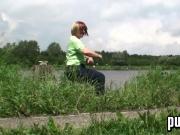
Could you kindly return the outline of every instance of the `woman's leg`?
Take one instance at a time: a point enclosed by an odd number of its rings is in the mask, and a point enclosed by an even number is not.
[[[79,70],[78,72],[79,67],[77,66],[70,66],[66,67],[66,68],[64,73],[67,78],[72,81],[74,81],[78,80],[78,74]]]
[[[94,86],[95,84],[96,92],[99,96],[99,94],[104,94],[105,90],[105,77],[103,73],[99,72],[94,69],[89,69],[84,66],[85,65],[80,65],[79,70],[78,76],[81,78],[86,79],[88,80],[86,81],[91,81],[89,82],[93,84]]]

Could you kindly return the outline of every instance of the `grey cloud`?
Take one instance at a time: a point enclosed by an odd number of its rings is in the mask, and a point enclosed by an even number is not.
[[[176,22],[180,14],[180,7],[179,3],[172,8],[162,4],[154,5],[145,5],[142,1],[132,0],[101,0],[97,1],[87,0],[85,1],[81,0],[77,1],[69,0],[60,1],[56,0],[49,3],[38,4],[34,1],[35,2],[28,1],[28,5],[23,2],[23,4],[18,5],[12,0],[2,0],[0,3],[0,7],[2,11],[13,17],[16,20],[22,20],[22,21],[17,28],[11,35],[8,40],[15,41],[23,39],[36,39],[39,43],[42,49],[46,49],[46,48],[50,42],[55,41],[59,42],[64,50],[66,46],[70,33],[70,29],[72,22],[78,20],[82,20],[86,22],[89,28],[89,38],[85,38],[84,41],[90,47],[93,49],[104,50],[108,50],[109,46],[107,44],[110,39],[109,37],[109,33],[112,27],[114,28],[122,23],[141,18],[143,19],[150,18],[155,18],[160,19],[163,25],[160,31],[169,33],[173,36],[179,36],[179,29],[176,27],[172,27]],[[129,53],[155,53],[155,54],[168,52],[168,49],[157,49],[158,45],[147,45],[145,46],[137,44],[136,46],[128,49]],[[0,28],[5,28],[5,25],[0,23]],[[175,49],[171,52],[178,53],[176,49]],[[173,48],[176,48],[179,46],[174,44]],[[121,45],[118,49],[116,50],[121,50]],[[173,17],[175,13],[177,16]],[[111,10],[111,13],[107,13]],[[20,2],[21,0],[17,0]],[[141,49],[137,48],[141,47]]]
[[[170,44],[168,44],[163,47],[159,45],[155,44],[138,44],[134,47],[128,49],[130,54],[142,54],[157,55],[169,55],[171,54],[176,55],[180,55],[180,44],[174,43]]]

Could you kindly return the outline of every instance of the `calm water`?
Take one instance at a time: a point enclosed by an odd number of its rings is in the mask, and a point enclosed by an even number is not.
[[[143,71],[137,70],[129,70],[125,71],[111,70],[103,70],[99,72],[105,73],[104,74],[106,78],[106,84],[105,82],[106,88],[109,88],[114,89],[122,87],[126,81],[129,81],[135,77],[145,72],[146,71],[141,70]],[[60,75],[64,72],[62,71],[56,71],[55,75],[57,79],[58,77],[59,79]]]
[[[106,80],[106,87],[109,88],[114,89],[122,87],[126,81],[129,81],[135,77],[143,73],[144,71],[131,70],[125,71],[116,71],[118,70],[114,71],[113,70],[111,71],[100,71],[103,72],[105,74]]]
[[[139,75],[145,72],[146,71],[141,70],[143,71],[137,70],[129,70],[125,71],[115,70],[103,70],[99,72],[105,73],[104,74],[106,78],[106,84],[105,82],[106,88],[109,88],[114,89],[122,87],[126,81],[129,81],[138,75]],[[57,71],[55,71],[54,74],[57,79],[58,80],[63,73],[63,71],[61,70]],[[32,75],[31,72],[32,71],[25,71],[24,74],[24,76],[27,76]]]

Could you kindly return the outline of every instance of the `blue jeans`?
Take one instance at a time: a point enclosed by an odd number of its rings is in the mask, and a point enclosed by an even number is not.
[[[67,66],[65,70],[65,74],[69,80],[74,81],[78,81],[80,80],[87,81],[94,85],[96,90],[96,93],[99,95],[103,95],[105,92],[105,77],[103,73],[99,72],[94,69],[90,69],[86,68],[87,67],[83,64],[82,64],[78,66]]]

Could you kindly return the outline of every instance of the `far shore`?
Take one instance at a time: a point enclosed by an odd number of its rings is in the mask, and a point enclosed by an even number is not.
[[[108,65],[106,66],[102,66],[96,65],[98,66],[92,65],[94,66],[87,65],[88,68],[95,68],[97,70],[147,70],[161,68],[163,70],[179,70],[180,68],[179,66],[169,66],[171,65],[167,66],[169,65],[163,66],[112,66]],[[55,66],[54,65],[55,69],[60,70],[58,69],[63,70],[65,69],[65,65],[61,65],[59,66]]]

